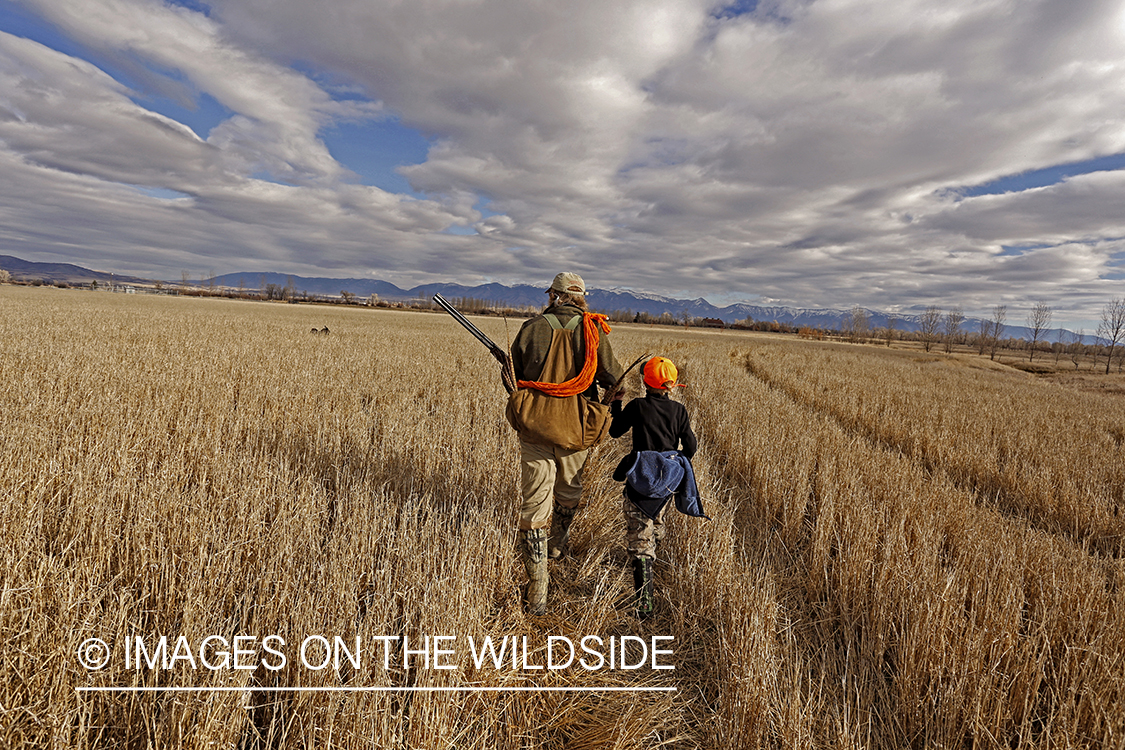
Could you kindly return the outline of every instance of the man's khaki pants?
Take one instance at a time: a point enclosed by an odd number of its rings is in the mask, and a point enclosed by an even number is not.
[[[568,509],[577,508],[581,500],[582,486],[582,471],[589,451],[572,451],[552,446],[531,443],[521,440],[521,480],[522,502],[520,512],[519,529],[524,530],[545,528],[550,526],[553,502]]]

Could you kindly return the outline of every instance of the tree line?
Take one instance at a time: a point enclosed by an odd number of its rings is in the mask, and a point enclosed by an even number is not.
[[[1076,332],[1063,331],[1063,340],[1049,344],[1046,340],[1053,317],[1053,308],[1043,301],[1037,302],[1026,315],[1026,327],[1030,333],[1030,340],[1003,337],[1009,325],[1007,305],[995,305],[989,318],[980,320],[975,331],[964,331],[965,314],[959,305],[946,311],[935,305],[926,308],[918,319],[918,330],[914,332],[896,331],[898,319],[892,315],[885,326],[874,329],[869,325],[867,311],[856,306],[845,315],[839,334],[851,342],[865,342],[872,339],[882,340],[888,347],[894,339],[919,340],[927,353],[940,344],[948,354],[958,345],[969,346],[995,360],[998,352],[1004,349],[1026,350],[1029,363],[1034,361],[1036,354],[1054,354],[1056,365],[1061,357],[1067,356],[1077,365],[1081,356],[1106,356],[1106,374],[1110,371],[1116,356],[1119,372],[1125,362],[1125,298],[1114,298],[1103,306],[1097,330],[1092,340],[1088,341],[1086,332],[1081,328]]]

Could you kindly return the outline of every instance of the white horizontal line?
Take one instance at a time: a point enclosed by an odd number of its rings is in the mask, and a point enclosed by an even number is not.
[[[76,692],[677,692],[677,687],[589,687],[585,686],[571,687],[365,687],[276,687],[258,686],[236,687],[75,687]]]

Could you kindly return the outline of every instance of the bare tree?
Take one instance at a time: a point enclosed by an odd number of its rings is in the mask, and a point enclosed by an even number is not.
[[[929,352],[937,339],[937,334],[942,318],[942,312],[940,308],[936,306],[929,306],[922,314],[919,319],[920,332],[925,352]]]
[[[1114,348],[1117,344],[1125,342],[1125,299],[1115,298],[1103,307],[1101,318],[1097,331],[1098,338],[1106,341],[1109,349],[1107,359],[1106,374],[1109,374]]]
[[[1006,328],[1006,305],[998,305],[994,308],[991,323],[992,330],[990,337],[990,360],[995,360],[997,348]]]
[[[1077,332],[1072,334],[1071,340],[1067,348],[1069,356],[1077,371],[1081,357],[1084,350],[1084,330],[1080,328]]]
[[[898,321],[897,316],[893,314],[889,314],[887,317],[887,321],[884,330],[884,338],[886,347],[890,347],[892,342],[895,337],[895,328]]]
[[[1032,334],[1029,361],[1032,361],[1039,341],[1044,338],[1052,318],[1052,308],[1043,301],[1039,301],[1028,314],[1027,319],[1027,325]]]
[[[983,319],[979,319],[978,330],[975,342],[979,353],[982,357],[989,348],[990,344],[992,325],[991,321]]]
[[[945,348],[946,353],[951,353],[955,342],[960,330],[961,325],[964,320],[964,315],[960,306],[956,306],[947,313],[944,320]]]
[[[10,272],[6,270],[0,269],[0,283],[6,283],[10,281],[11,277]]]
[[[867,315],[865,310],[859,306],[855,306],[846,314],[843,320],[843,328],[848,340],[854,343],[863,343],[867,337],[869,324]]]

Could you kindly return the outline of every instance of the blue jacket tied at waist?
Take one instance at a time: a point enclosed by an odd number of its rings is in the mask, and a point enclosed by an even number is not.
[[[647,498],[650,502],[643,501],[632,495],[633,501],[647,515],[654,518],[670,497],[674,495],[677,510],[687,515],[707,518],[703,510],[690,460],[678,451],[641,451],[636,454],[636,460],[626,474],[626,483],[635,494]]]

